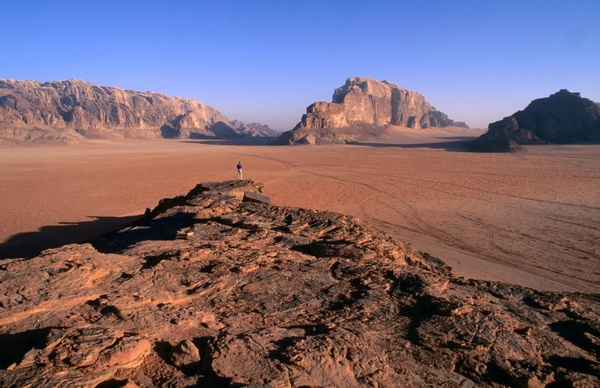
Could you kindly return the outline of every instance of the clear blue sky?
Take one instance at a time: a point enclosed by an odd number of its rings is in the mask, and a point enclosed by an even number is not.
[[[392,1],[320,0],[159,1],[145,0],[76,0],[72,1],[0,0],[0,78],[48,81],[76,78],[97,84],[197,99],[216,108],[231,119],[265,123],[278,130],[289,130],[299,121],[307,106],[315,101],[331,101],[332,92],[350,77],[361,76],[390,81],[423,95],[435,106],[455,120],[482,128],[525,107],[532,99],[548,96],[562,88],[580,92],[585,97],[600,102],[600,0],[420,0]]]

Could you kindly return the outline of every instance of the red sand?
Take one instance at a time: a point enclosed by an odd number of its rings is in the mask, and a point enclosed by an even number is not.
[[[370,222],[400,239],[447,262],[459,276],[510,282],[543,290],[600,292],[600,145],[528,146],[529,152],[514,154],[478,154],[448,151],[445,143],[470,132],[430,131],[412,132],[399,129],[391,137],[366,145],[304,146],[293,147],[226,145],[195,141],[95,141],[88,144],[61,146],[48,146],[0,144],[0,258],[37,253],[41,249],[94,238],[103,232],[123,226],[148,207],[154,207],[161,198],[184,194],[198,182],[235,179],[237,161],[244,164],[244,178],[264,182],[267,196],[276,204],[336,211],[353,215]]]

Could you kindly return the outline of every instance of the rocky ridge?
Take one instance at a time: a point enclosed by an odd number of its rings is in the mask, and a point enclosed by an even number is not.
[[[459,278],[440,260],[418,251],[354,217],[299,208],[272,206],[261,185],[250,180],[199,184],[186,195],[162,201],[137,223],[92,242],[43,251],[38,257],[0,260],[0,349],[11,349],[0,353],[0,386],[150,387],[154,386],[257,387],[600,387],[600,295],[542,292],[508,284]]]
[[[246,124],[236,120],[230,121],[215,109],[198,101],[150,92],[140,92],[91,84],[80,80],[72,80],[41,83],[37,81],[18,81],[7,79],[0,79],[0,138],[19,141],[58,142],[68,142],[99,138],[135,138],[142,139],[165,138],[233,138],[275,136],[279,134],[268,127],[257,123]]]
[[[470,147],[472,151],[495,152],[511,152],[523,150],[519,145],[552,143],[559,144],[600,142],[600,105],[586,98],[582,98],[580,93],[572,93],[564,88],[548,97],[533,100],[525,109],[494,123],[489,124],[487,132],[472,143]]]
[[[451,121],[447,115],[433,107],[424,97],[417,93],[406,90],[388,81],[381,81],[360,77],[354,77],[347,80],[345,85],[335,90],[331,103],[323,102],[315,102],[307,108],[307,113],[303,115],[301,121],[293,130],[283,133],[278,140],[278,144],[310,144],[341,143],[377,137],[383,133],[387,125],[402,126],[417,129],[432,127],[458,126],[467,127],[465,123]]]

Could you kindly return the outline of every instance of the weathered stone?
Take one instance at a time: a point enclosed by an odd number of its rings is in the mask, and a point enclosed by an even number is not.
[[[199,184],[186,195],[164,200],[134,224],[87,244],[75,244],[45,251],[35,258],[0,260],[0,297],[0,350],[0,374],[0,386],[140,386],[256,386],[415,387],[434,386],[475,387],[600,386],[600,296],[595,294],[542,292],[509,284],[457,278],[440,259],[421,253],[356,218],[335,213],[241,201],[244,192],[262,193],[262,185],[251,181],[230,181]],[[195,217],[208,208],[215,212],[212,218]]]
[[[18,365],[11,367],[8,374],[0,373],[0,386],[65,386],[69,384],[84,387],[92,387],[115,376],[119,371],[139,366],[150,351],[150,342],[138,333],[129,333],[125,334],[106,327],[83,327],[85,328],[51,329],[47,338],[45,347],[39,349],[35,348],[26,353],[22,361]]]
[[[345,85],[335,90],[333,96],[332,103],[322,102],[316,102],[309,106],[300,123],[291,131],[283,133],[278,139],[277,144],[313,144],[350,142],[380,136],[388,125],[401,126],[419,129],[430,127],[463,126],[467,127],[465,123],[456,124],[443,113],[437,110],[420,94],[406,90],[388,81],[381,81],[360,77],[355,77],[347,80]]]
[[[256,123],[246,124],[236,120],[231,121],[213,108],[195,100],[167,96],[151,92],[138,92],[95,85],[79,80],[60,81],[43,83],[35,81],[18,81],[7,79],[0,79],[0,137],[12,140],[69,142],[89,139],[117,137],[134,138],[229,138],[276,136],[279,134],[266,126]]]
[[[600,142],[600,106],[592,101],[581,97],[579,93],[572,93],[564,88],[558,92],[547,97],[534,100],[523,110],[516,113],[499,121],[489,124],[488,132],[481,136],[470,145],[471,151],[486,152],[513,152],[522,148],[517,145],[553,143],[560,144]]]
[[[246,202],[250,202],[263,203],[270,204],[271,200],[267,197],[258,193],[254,192],[244,192],[244,196],[243,201]]]
[[[190,370],[196,370],[199,365],[201,360],[201,356],[199,351],[192,341],[188,340],[184,340],[171,349],[169,356],[174,365],[180,367],[184,367]]]

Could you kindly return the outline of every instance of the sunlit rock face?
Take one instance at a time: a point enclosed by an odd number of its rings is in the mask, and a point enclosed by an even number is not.
[[[466,127],[465,123],[456,123],[434,107],[420,94],[406,90],[388,81],[381,81],[360,77],[355,77],[347,80],[345,85],[335,90],[331,103],[323,102],[316,102],[309,106],[301,121],[292,131],[284,132],[277,143],[282,144],[338,143],[361,139],[371,136],[377,136],[383,132],[388,125],[401,126],[417,129],[432,127],[459,126]]]
[[[235,120],[231,121],[213,108],[198,101],[150,92],[139,92],[91,84],[80,80],[72,80],[41,83],[37,81],[18,81],[3,78],[0,82],[0,138],[14,140],[67,142],[95,138],[235,138],[263,136],[274,136],[279,134],[269,128],[256,123],[246,124]]]

